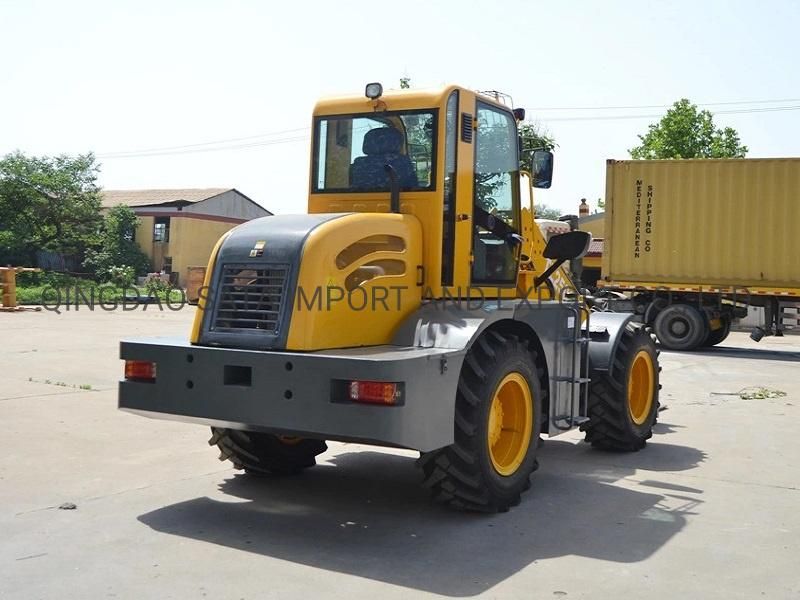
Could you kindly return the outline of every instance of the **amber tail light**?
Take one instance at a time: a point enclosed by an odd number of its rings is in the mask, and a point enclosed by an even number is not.
[[[128,380],[143,382],[155,382],[156,378],[156,362],[133,360],[125,360],[125,379]]]

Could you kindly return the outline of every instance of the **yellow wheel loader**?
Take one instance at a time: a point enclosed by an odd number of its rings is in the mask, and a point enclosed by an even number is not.
[[[562,264],[587,252],[590,234],[573,231],[545,240],[533,220],[532,187],[549,187],[554,157],[545,149],[532,152],[533,174],[520,173],[521,145],[517,127],[524,115],[492,97],[455,86],[430,91],[404,90],[384,93],[380,84],[368,84],[364,95],[323,99],[314,108],[307,214],[270,216],[240,225],[220,239],[212,253],[189,340],[126,340],[120,344],[126,372],[119,389],[119,408],[141,415],[208,424],[221,457],[249,473],[267,475],[294,473],[313,465],[329,439],[419,450],[424,481],[437,500],[459,509],[494,512],[516,505],[537,465],[538,439],[581,427],[591,445],[607,450],[636,451],[651,437],[658,410],[659,370],[656,349],[650,334],[623,314],[591,313]]]

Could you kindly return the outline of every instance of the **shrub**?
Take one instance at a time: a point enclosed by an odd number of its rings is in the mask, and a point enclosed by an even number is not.
[[[84,267],[95,273],[98,278],[106,280],[110,277],[110,269],[121,266],[129,267],[133,269],[134,276],[146,274],[150,269],[150,262],[148,257],[139,247],[133,239],[133,235],[139,221],[132,209],[123,205],[119,205],[110,209],[104,220],[103,228],[99,236],[99,240],[95,247],[87,251]]]
[[[157,275],[150,275],[145,281],[145,287],[149,296],[157,296],[170,289],[170,285]]]
[[[131,266],[123,265],[119,266],[112,266],[107,269],[108,280],[120,288],[124,288],[132,286],[136,277],[135,269]]]

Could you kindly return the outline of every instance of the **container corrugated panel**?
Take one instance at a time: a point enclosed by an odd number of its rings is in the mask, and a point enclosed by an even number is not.
[[[632,161],[607,161],[606,212],[603,276],[607,282],[631,282],[755,287],[800,288],[800,158],[775,159],[718,159]]]

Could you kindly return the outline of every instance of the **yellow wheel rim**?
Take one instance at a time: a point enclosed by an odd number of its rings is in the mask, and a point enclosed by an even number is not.
[[[494,468],[500,475],[507,476],[512,475],[522,463],[529,448],[533,426],[532,394],[528,383],[524,376],[517,372],[511,372],[504,377],[496,388],[490,408],[487,435],[490,459]]]
[[[303,438],[294,436],[279,435],[277,437],[280,442],[286,445],[295,445],[303,441]]]
[[[643,425],[647,420],[653,404],[654,380],[654,367],[651,355],[645,350],[640,350],[635,356],[630,371],[628,382],[628,407],[631,418],[636,425]]]

